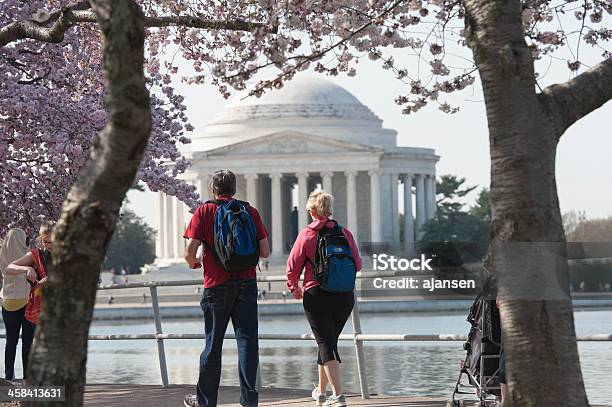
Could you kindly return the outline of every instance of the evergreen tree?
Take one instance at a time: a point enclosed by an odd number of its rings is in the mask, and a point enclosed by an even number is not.
[[[426,222],[423,226],[423,235],[419,246],[423,252],[434,254],[437,259],[435,263],[439,266],[458,266],[466,262],[473,262],[480,261],[486,252],[490,241],[490,221],[491,217],[490,202],[490,192],[485,188],[480,192],[475,204],[466,210],[465,205],[461,200],[477,188],[473,186],[465,186],[465,178],[459,178],[453,175],[443,175],[437,183],[437,209],[436,216]]]
[[[138,273],[141,267],[154,261],[155,257],[155,239],[156,231],[143,221],[144,220],[129,209],[124,209],[121,214],[120,220],[118,223],[109,246],[103,268],[108,269],[113,268],[117,270],[125,268],[128,273]]]

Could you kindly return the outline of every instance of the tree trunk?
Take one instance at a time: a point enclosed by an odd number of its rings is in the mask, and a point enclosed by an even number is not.
[[[144,36],[143,15],[141,10],[132,0],[92,0],[91,4],[97,16],[103,39],[104,63],[106,90],[107,125],[94,140],[91,155],[68,194],[63,206],[61,217],[54,230],[53,264],[49,273],[49,283],[43,290],[42,312],[28,369],[28,383],[32,385],[50,385],[65,386],[66,403],[56,402],[24,403],[33,406],[82,406],[87,354],[87,339],[92,316],[100,268],[117,220],[122,202],[128,189],[132,184],[148,140],[151,124],[149,97],[143,72],[144,50]]]
[[[521,2],[517,0],[466,0],[466,32],[480,75],[484,92],[490,137],[493,256],[501,304],[502,326],[510,395],[505,406],[558,406],[579,407],[588,405],[581,372],[576,341],[571,300],[569,296],[569,281],[565,243],[555,179],[555,160],[559,126],[555,126],[536,92],[533,57],[524,39],[521,18]]]

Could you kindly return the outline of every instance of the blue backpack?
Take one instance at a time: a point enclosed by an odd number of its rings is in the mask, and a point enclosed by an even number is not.
[[[215,200],[207,201],[207,203],[213,203],[217,205],[214,222],[214,250],[205,243],[207,247],[214,255],[218,263],[226,270],[230,272],[243,271],[258,264],[259,260],[259,244],[257,238],[256,226],[248,210],[248,202],[233,199],[229,200]]]
[[[342,231],[342,229],[334,219],[329,221],[334,223],[334,227],[330,228],[325,225],[319,230],[315,254],[315,259],[314,264],[308,257],[307,260],[312,264],[315,278],[321,288],[326,291],[335,293],[350,292],[354,290],[357,270],[354,258],[348,241]]]

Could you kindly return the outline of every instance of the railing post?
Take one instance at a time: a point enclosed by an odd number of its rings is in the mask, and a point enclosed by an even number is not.
[[[361,339],[356,336],[362,333],[361,329],[360,320],[357,297],[356,293],[354,293],[354,305],[352,315],[353,335],[356,355],[358,372],[360,386],[362,399],[369,399],[370,397],[366,373],[366,366],[363,348],[363,344]]]
[[[164,345],[163,339],[157,337],[156,339],[158,350],[159,361],[162,381],[163,387],[168,387],[169,383],[168,378],[167,368]],[[162,329],[161,318],[157,293],[157,286],[150,286],[152,304],[154,315],[156,331],[156,336],[163,333]]]
[[[261,365],[259,362],[258,366],[256,378],[256,390],[260,393],[261,393],[263,389],[261,371]]]

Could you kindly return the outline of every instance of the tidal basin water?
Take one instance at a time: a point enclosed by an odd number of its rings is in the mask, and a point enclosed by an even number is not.
[[[465,356],[461,342],[436,343],[428,342],[365,342],[366,367],[370,391],[381,394],[444,397],[450,397],[459,371],[459,363]],[[108,383],[161,384],[156,342],[152,340],[127,341],[90,341],[87,368],[87,383]],[[310,389],[317,380],[316,365],[316,348],[311,341],[293,341],[261,340],[260,345],[260,361],[264,386]],[[469,327],[464,314],[417,313],[367,314],[361,316],[363,333],[424,334],[467,334]],[[582,368],[590,402],[612,404],[612,389],[609,385],[612,372],[612,342],[581,342],[579,346]],[[166,340],[165,345],[170,383],[196,383],[199,355],[203,347],[203,340]],[[576,311],[575,316],[578,335],[612,333],[612,310]],[[152,321],[96,321],[91,330],[91,334],[119,334],[154,333],[154,325]],[[260,317],[260,333],[310,333],[305,317]],[[341,342],[340,353],[346,390],[355,392],[359,391],[355,353],[351,342]],[[236,344],[233,340],[226,340],[224,348],[222,378],[222,385],[238,385]],[[203,320],[168,320],[163,323],[164,333],[202,333]],[[22,377],[19,357],[16,365],[17,377]],[[352,327],[349,319],[344,333],[351,333]],[[231,323],[228,332],[232,332]]]

